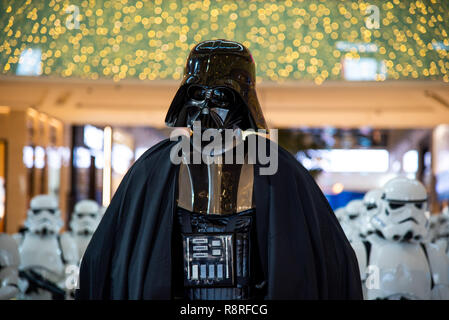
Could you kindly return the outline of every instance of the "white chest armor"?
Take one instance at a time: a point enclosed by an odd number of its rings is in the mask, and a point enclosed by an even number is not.
[[[371,267],[370,277],[375,277],[378,270],[378,281],[371,282],[372,288],[368,288],[366,292],[368,299],[397,299],[402,297],[409,299],[431,299],[431,292],[432,286],[431,273],[426,255],[420,244],[408,243],[399,243],[388,241],[378,238],[372,245],[369,263]]]
[[[46,278],[54,282],[60,281],[64,276],[64,264],[62,258],[62,253],[56,236],[51,236],[41,237],[32,233],[26,233],[20,246],[19,249],[21,260],[21,269],[31,268],[40,273]]]

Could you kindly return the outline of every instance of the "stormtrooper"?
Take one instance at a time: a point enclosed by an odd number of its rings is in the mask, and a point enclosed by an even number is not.
[[[349,221],[347,213],[345,207],[341,207],[337,209],[334,212],[343,231],[348,240],[351,242],[353,241],[354,230]]]
[[[38,300],[57,299],[64,299],[66,292],[70,293],[70,288],[66,288],[66,267],[78,264],[78,255],[76,245],[72,239],[66,234],[59,235],[59,232],[63,225],[57,199],[49,195],[38,195],[31,200],[25,223],[26,230],[22,233],[16,234],[15,237],[19,247],[20,259],[20,276],[27,281],[28,285],[25,290],[21,294],[21,299],[34,299]]]
[[[345,207],[341,207],[335,210],[335,214],[346,236],[351,243],[351,245],[354,241],[358,241],[360,237],[359,222],[363,208],[361,200],[356,199],[350,201]]]
[[[92,236],[98,225],[102,217],[102,213],[99,205],[95,201],[91,200],[81,200],[75,205],[74,210],[71,217],[70,225],[71,231],[67,233],[73,238],[78,250],[78,257],[82,258],[83,255],[90,241]]]
[[[434,225],[432,236],[428,239],[437,244],[445,250],[449,255],[449,212],[448,207],[443,209],[442,214],[432,215],[431,217],[433,221]]]
[[[19,293],[19,277],[18,270],[20,261],[18,249],[17,245],[13,238],[7,234],[3,233],[0,233],[0,300],[4,300],[13,299],[17,297]]]
[[[346,230],[346,234],[349,240],[358,240],[360,237],[360,222],[362,215],[363,208],[363,204],[362,200],[358,199],[354,199],[347,204],[345,208],[346,215],[345,224],[347,225]]]
[[[359,231],[362,238],[368,237],[373,234],[375,230],[371,223],[372,218],[379,212],[380,205],[380,201],[382,194],[382,189],[375,189],[368,191],[365,195],[363,199],[363,207],[360,219],[359,226]]]
[[[202,300],[305,299],[362,299],[359,271],[355,255],[327,201],[312,177],[293,156],[266,137],[267,127],[255,90],[255,63],[248,49],[238,42],[225,40],[208,40],[195,45],[188,56],[183,79],[167,113],[166,124],[172,127],[188,128],[189,134],[161,142],[144,153],[129,170],[118,188],[83,257],[80,272],[80,287],[76,294],[78,299],[177,299]],[[250,161],[250,146],[276,156],[270,164],[258,158],[254,162]],[[262,174],[267,167],[277,164],[277,170],[269,174]],[[214,147],[209,149],[211,139],[207,139],[208,134],[213,135]],[[225,138],[230,131],[234,135],[230,141]],[[204,137],[196,143],[196,135]],[[201,161],[194,161],[199,154]]]
[[[363,253],[365,249],[362,241],[361,230],[361,225],[363,217],[363,213],[364,209],[362,200],[358,199],[351,200],[345,207],[336,210],[336,214],[339,218],[340,224],[353,249],[358,257],[358,265],[361,272],[361,278],[363,275],[361,270],[365,267],[364,263],[366,262],[359,258],[360,252]]]
[[[350,235],[350,242],[358,258],[359,267],[362,280],[366,277],[365,271],[367,262],[366,255],[367,246],[369,243],[368,238],[370,238],[374,231],[374,229],[371,224],[371,220],[379,211],[379,201],[382,194],[382,190],[376,189],[367,192],[362,201],[358,200],[357,201],[350,211],[352,211],[356,217],[354,226],[348,232]],[[363,286],[364,297],[366,297],[366,286]]]
[[[429,216],[429,228],[428,232],[427,239],[430,242],[435,242],[439,240],[440,240],[440,233],[442,229],[442,225],[444,224],[444,218],[439,215],[435,214],[433,214]]]
[[[366,290],[365,295],[366,299],[386,299],[390,300],[407,299],[449,299],[449,260],[440,247],[425,241],[428,228],[428,221],[426,217],[427,194],[423,185],[418,181],[400,177],[389,181],[383,188],[380,202],[379,214],[373,216],[371,222],[375,232],[364,241],[366,251],[357,250],[358,259],[365,266],[361,267]]]

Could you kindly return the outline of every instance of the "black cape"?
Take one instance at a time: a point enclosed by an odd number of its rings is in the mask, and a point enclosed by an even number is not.
[[[259,164],[254,165],[254,189],[258,246],[265,278],[267,282],[266,299],[362,299],[360,275],[355,254],[326,199],[310,174],[291,154],[279,147],[278,172],[273,175],[259,175]],[[177,141],[164,140],[144,153],[128,171],[115,194],[84,255],[81,264],[79,288],[76,293],[77,299],[172,299],[172,234],[176,204],[178,167],[170,162],[170,149]]]

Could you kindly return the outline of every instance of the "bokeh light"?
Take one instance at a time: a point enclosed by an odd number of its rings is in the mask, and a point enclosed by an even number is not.
[[[201,40],[223,38],[237,40],[250,48],[257,63],[258,81],[265,80],[281,82],[287,80],[307,80],[320,84],[327,80],[344,79],[344,62],[366,58],[379,63],[374,80],[419,79],[435,79],[449,82],[449,36],[449,2],[445,0],[417,1],[385,0],[355,1],[294,0],[278,1],[164,1],[160,0],[118,1],[101,0],[72,2],[55,0],[41,1],[22,0],[5,3],[0,8],[0,74],[15,75],[22,51],[37,49],[41,52],[41,76],[73,77],[88,79],[111,78],[117,81],[132,78],[143,80],[170,79],[181,79],[187,54],[193,45]],[[371,29],[366,20],[370,15],[367,11],[370,5],[379,8],[379,27]]]

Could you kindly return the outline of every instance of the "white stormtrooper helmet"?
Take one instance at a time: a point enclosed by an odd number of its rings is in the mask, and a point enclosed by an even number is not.
[[[380,200],[382,195],[382,189],[375,189],[368,191],[365,195],[363,199],[363,205],[364,207],[362,211],[362,215],[360,221],[360,232],[363,236],[367,236],[373,233],[374,229],[371,223],[371,218],[379,213],[380,204]]]
[[[351,221],[357,220],[360,216],[363,209],[363,201],[359,199],[355,199],[357,200],[352,200],[347,204],[345,208],[348,219]]]
[[[102,217],[101,211],[99,205],[95,201],[91,200],[80,200],[75,206],[74,211],[71,219],[70,226],[74,234],[81,235],[92,235],[96,229]]]
[[[352,223],[353,222],[349,220],[347,210],[346,212],[346,207],[340,207],[334,211],[342,229],[349,241],[352,241],[352,239],[356,238],[358,234],[358,232],[354,227]]]
[[[425,187],[418,181],[400,177],[392,179],[384,186],[382,196],[380,202],[380,212],[371,219],[372,223],[376,230],[380,233],[387,239],[395,241],[405,241],[420,242],[427,236],[428,228],[428,220],[425,214],[427,207],[427,195]]]
[[[42,235],[47,235],[58,234],[63,225],[57,199],[53,196],[49,195],[38,195],[33,198],[30,203],[30,208],[27,213],[27,218],[25,222],[25,227],[31,232]]]
[[[359,238],[360,234],[359,222],[363,208],[362,200],[356,199],[357,200],[352,200],[346,205],[345,210],[346,213],[345,222],[344,230],[349,240]]]
[[[334,211],[335,215],[340,223],[341,223],[345,220],[346,212],[344,207],[341,207],[339,208]]]

